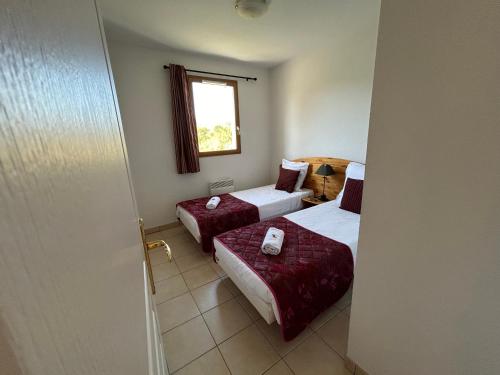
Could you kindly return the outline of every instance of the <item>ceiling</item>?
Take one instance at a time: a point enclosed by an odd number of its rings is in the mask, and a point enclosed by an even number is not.
[[[272,0],[268,12],[260,18],[251,20],[241,18],[236,13],[233,0],[100,0],[99,4],[105,21],[106,33],[112,39],[123,39],[155,43],[177,49],[218,56],[271,66],[278,64],[306,51],[311,48],[318,48],[333,41],[346,33],[355,32],[373,21],[373,13],[378,14],[379,1],[373,0]]]

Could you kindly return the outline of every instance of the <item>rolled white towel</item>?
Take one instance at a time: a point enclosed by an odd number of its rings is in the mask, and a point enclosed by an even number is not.
[[[284,231],[274,227],[270,227],[267,232],[262,244],[261,249],[264,254],[277,255],[281,252],[281,248],[283,244],[284,238]]]
[[[216,209],[221,200],[220,197],[216,196],[214,196],[210,198],[206,205],[206,208],[210,210]]]

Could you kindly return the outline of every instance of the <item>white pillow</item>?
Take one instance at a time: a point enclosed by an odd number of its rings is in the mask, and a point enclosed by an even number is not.
[[[365,169],[365,165],[360,163],[354,162],[350,162],[347,167],[346,170],[346,176],[342,190],[340,192],[334,201],[337,207],[340,207],[344,191],[345,185],[347,181],[348,178],[359,180],[364,180]]]
[[[294,190],[299,192],[304,182],[308,170],[309,164],[310,163],[304,162],[293,162],[286,159],[282,159],[282,167],[285,169],[294,170],[299,171],[299,175],[296,182]]]

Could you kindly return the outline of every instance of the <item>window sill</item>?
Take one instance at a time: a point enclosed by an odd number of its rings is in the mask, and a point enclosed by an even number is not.
[[[230,155],[241,154],[241,150],[239,149],[235,150],[233,150],[217,151],[207,152],[199,153],[199,156],[200,158],[204,157],[219,156]]]

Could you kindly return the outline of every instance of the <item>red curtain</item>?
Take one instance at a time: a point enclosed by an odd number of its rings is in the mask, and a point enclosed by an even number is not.
[[[198,143],[194,111],[186,70],[183,66],[170,64],[170,76],[172,111],[172,119],[175,149],[177,169],[178,174],[193,173],[200,172]]]

